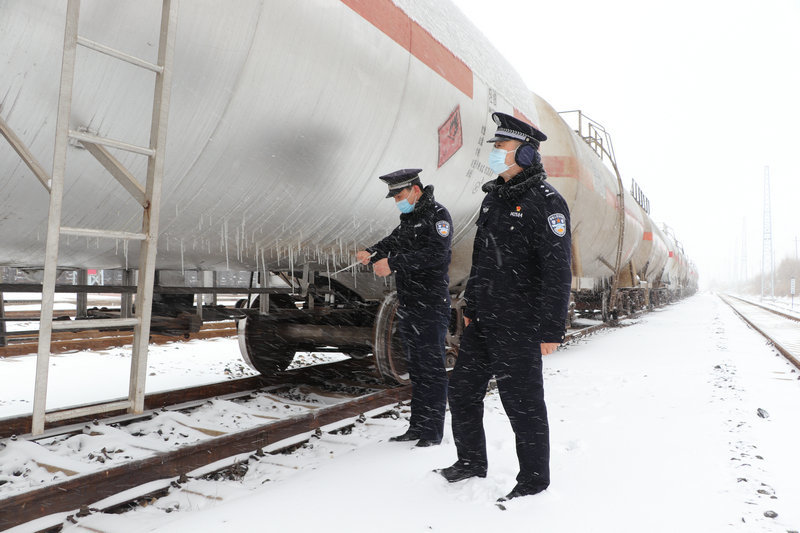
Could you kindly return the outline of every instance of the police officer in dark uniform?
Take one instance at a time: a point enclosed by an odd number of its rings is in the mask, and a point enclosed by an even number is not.
[[[515,434],[517,455],[520,467],[516,487],[500,501],[541,492],[549,486],[549,431],[543,386],[542,356],[553,352],[563,340],[571,286],[571,233],[568,207],[562,196],[545,182],[546,176],[538,149],[546,135],[526,122],[502,113],[492,113],[498,128],[491,141],[495,146],[489,158],[489,165],[500,177],[482,186],[486,195],[480,208],[470,276],[466,288],[465,327],[455,368],[451,374],[448,394],[458,461],[451,466],[437,471],[450,482],[486,476],[488,466],[483,421],[483,403],[490,378],[495,377],[502,402]]]
[[[390,187],[386,198],[393,197],[400,212],[400,224],[383,240],[357,253],[357,259],[364,264],[371,262],[377,276],[387,276],[395,271],[398,301],[399,334],[404,348],[412,391],[410,427],[405,433],[389,439],[395,441],[419,440],[415,446],[422,447],[441,444],[447,397],[447,377],[445,367],[445,343],[450,314],[450,305],[448,267],[451,259],[452,219],[446,208],[435,201],[432,186],[423,187],[419,177],[420,169],[404,169],[379,177]]]

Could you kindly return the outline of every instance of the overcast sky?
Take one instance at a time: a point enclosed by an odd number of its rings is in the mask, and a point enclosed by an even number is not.
[[[677,0],[667,3],[620,0],[495,0],[453,0],[515,67],[530,88],[559,110],[580,109],[611,132],[619,167],[626,187],[634,177],[650,200],[654,220],[672,225],[690,258],[697,263],[704,286],[714,279],[731,278],[739,267],[744,228],[749,277],[761,271],[763,186],[765,167],[769,166],[772,196],[772,226],[776,268],[782,258],[795,256],[795,238],[800,236],[800,106],[800,0],[767,0],[759,2],[735,0]]]

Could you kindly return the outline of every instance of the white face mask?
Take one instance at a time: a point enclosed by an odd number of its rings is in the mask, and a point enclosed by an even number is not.
[[[500,175],[511,167],[505,163],[507,154],[510,153],[516,152],[516,149],[511,151],[499,149],[494,147],[488,158],[488,164],[492,171]]]

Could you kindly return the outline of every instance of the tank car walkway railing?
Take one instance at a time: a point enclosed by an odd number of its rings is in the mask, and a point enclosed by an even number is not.
[[[617,307],[617,295],[620,275],[622,267],[622,254],[625,232],[625,192],[621,176],[617,164],[611,137],[607,130],[600,124],[587,116],[580,110],[559,112],[559,115],[577,114],[578,125],[575,131],[595,152],[603,160],[608,159],[618,181],[617,203],[619,219],[619,231],[615,262],[613,269],[614,275],[612,286],[609,298],[609,311]]]
[[[163,0],[157,65],[148,62],[77,35],[81,0],[69,0],[67,7],[52,176],[46,182],[39,166],[25,148],[18,149],[13,140],[9,140],[31,169],[50,192],[50,197],[37,362],[31,432],[35,435],[43,433],[45,423],[67,417],[125,409],[135,414],[143,410],[145,384],[161,195],[178,2]],[[139,260],[139,278],[136,301],[136,312],[133,318],[99,319],[53,323],[53,311],[60,234],[141,241]],[[142,147],[69,129],[77,45],[85,47],[154,72],[156,77],[149,147]],[[131,362],[129,394],[127,400],[93,406],[89,412],[85,408],[70,412],[46,413],[46,400],[52,333],[53,329],[112,327],[134,327],[133,355]],[[81,143],[111,174],[143,208],[142,232],[138,233],[89,228],[66,227],[61,224],[67,149],[70,138]],[[133,175],[102,146],[105,146],[148,156],[146,186],[142,187]]]

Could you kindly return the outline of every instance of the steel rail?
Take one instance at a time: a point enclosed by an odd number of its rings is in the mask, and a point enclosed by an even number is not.
[[[197,444],[184,446],[170,453],[160,453],[151,457],[93,473],[75,476],[66,481],[10,497],[0,501],[0,529],[10,528],[49,515],[76,510],[119,493],[153,481],[185,475],[196,469],[239,454],[256,452],[267,446],[379,408],[392,405],[410,398],[411,386],[407,385],[368,394],[333,406],[312,410],[305,414],[274,422],[267,423],[247,430],[209,439]]]
[[[45,516],[77,510],[126,490],[160,479],[171,480],[204,466],[245,453],[256,452],[264,447],[376,409],[410,399],[411,385],[405,385],[371,393],[337,405],[309,411],[308,413],[215,438],[194,445],[184,446],[175,451],[128,463],[106,470],[78,476],[62,482],[0,500],[0,527],[12,527]],[[146,407],[153,410],[166,407],[181,408],[212,397],[237,396],[272,385],[289,385],[319,381],[330,381],[333,373],[340,373],[333,381],[340,382],[343,376],[351,376],[372,369],[370,360],[350,360],[303,368],[269,377],[260,376],[150,395],[146,397]],[[81,418],[56,422],[64,428],[51,427],[42,438],[82,431],[85,422],[100,417],[89,416]],[[1,433],[6,434],[14,428],[18,433],[30,427],[30,417],[0,420]],[[572,341],[611,326],[605,322],[569,332],[564,341]],[[117,414],[116,421],[132,421],[147,417],[148,413],[136,415],[109,412],[104,418]],[[381,386],[374,383],[362,383],[361,387],[375,389]]]
[[[336,367],[341,374],[351,373],[365,370],[365,360],[350,360],[291,371],[303,376],[293,377],[291,372],[282,373],[272,377],[258,376],[225,381],[217,383],[150,394],[145,397],[145,408],[149,410],[158,409],[170,405],[244,391],[290,379],[295,382],[306,374],[315,375],[321,368]],[[0,418],[0,439],[27,433],[30,428],[31,418],[29,414],[24,416]],[[97,347],[107,348],[117,344],[129,343],[133,336],[129,334],[91,339],[78,339],[55,341],[64,344],[64,349],[77,349],[79,344],[95,343]],[[608,324],[602,323],[568,332],[565,337],[565,342],[576,340],[608,327]],[[65,426],[119,415],[122,411],[113,411],[103,416],[96,415],[70,419],[51,424],[53,429]],[[193,338],[203,338],[225,334],[235,335],[235,327],[208,331],[205,336],[200,333],[192,334]],[[153,343],[174,341],[174,337],[154,335]],[[35,352],[36,343],[27,345],[31,353]],[[25,347],[21,344],[7,348]],[[65,410],[59,409],[51,412],[58,413]]]
[[[149,394],[145,398],[145,409],[150,411],[193,401],[203,400],[223,395],[250,391],[269,386],[286,384],[315,383],[334,380],[343,381],[353,381],[354,377],[372,374],[371,361],[351,359],[332,363],[310,366],[274,374],[273,376],[255,376]],[[124,411],[118,410],[102,414],[91,415],[62,420],[50,424],[45,437],[72,432],[69,426],[95,420],[101,420],[122,415]],[[24,436],[30,432],[31,424],[31,415],[25,415],[0,419],[0,438],[7,438],[15,435]],[[382,386],[376,381],[375,383],[364,383],[360,386],[376,389]],[[108,402],[100,402],[71,407],[68,409],[91,407]],[[69,409],[48,410],[48,414],[57,414]],[[135,419],[148,415],[136,415]]]
[[[122,331],[116,330],[102,330],[59,331],[55,332],[51,340],[51,347],[52,353],[62,353],[67,351],[94,350],[101,350],[131,344],[133,337],[132,331]],[[7,345],[0,347],[0,358],[35,354],[37,350],[38,329],[21,331],[8,332],[2,335],[7,341]],[[164,334],[151,334],[150,344],[163,344],[180,340],[191,340],[235,336],[237,332],[235,325],[221,325],[212,323],[203,325],[199,332],[188,333],[188,339]]]
[[[164,286],[154,285],[154,292],[164,294],[204,294],[247,295],[248,293],[257,294],[265,293],[270,294],[292,294],[292,289],[288,287],[261,288],[233,287],[194,287]],[[89,293],[94,294],[109,293],[113,294],[130,293],[137,293],[137,285],[66,285],[60,284],[55,286],[55,293]],[[43,288],[42,284],[30,283],[1,283],[0,291],[7,293],[22,292],[42,293]]]
[[[189,401],[205,399],[217,396],[248,390],[252,390],[264,385],[264,381],[258,376],[206,385],[179,389],[146,395],[145,408],[149,410],[154,410],[171,405]],[[0,438],[5,438],[22,435],[29,433],[31,426],[31,415],[25,415],[0,419]],[[94,415],[77,417],[52,423],[44,436],[51,437],[58,434],[71,432],[71,430],[61,430],[62,427],[78,424],[120,415],[126,411],[120,409],[101,415]],[[49,412],[49,414],[56,414],[66,411],[66,409],[57,409]],[[89,407],[99,405],[92,403],[81,407]]]
[[[780,344],[779,342],[757,325],[741,312],[729,301],[723,295],[719,295],[721,300],[731,307],[735,314],[739,316],[742,320],[767,339],[775,348],[781,354],[791,363],[800,370],[800,358],[785,347]],[[763,308],[763,306],[749,302],[740,298],[732,297],[745,303]],[[780,316],[786,316],[779,312],[773,313]],[[768,311],[772,312],[775,310],[764,308]],[[796,318],[790,318],[796,321]]]
[[[734,295],[727,294],[724,296],[738,300],[743,302],[763,309],[772,313],[791,320],[795,321],[800,322],[800,317],[792,315],[787,314],[777,309],[772,308],[759,303],[754,302]]]

